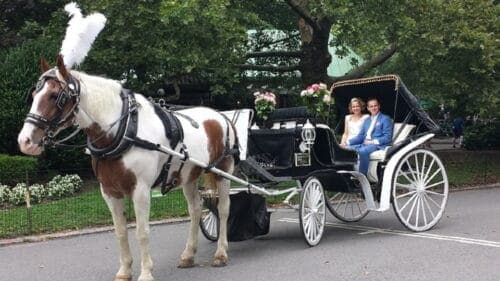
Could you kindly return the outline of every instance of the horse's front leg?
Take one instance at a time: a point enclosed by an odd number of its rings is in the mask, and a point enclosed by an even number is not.
[[[115,230],[116,235],[119,243],[120,249],[120,267],[116,275],[115,281],[130,281],[132,276],[131,272],[132,258],[128,241],[128,237],[127,224],[125,215],[124,210],[124,202],[123,198],[119,199],[110,196],[105,193],[104,189],[101,184],[101,192],[104,199],[107,205],[111,212]]]
[[[150,188],[144,184],[137,183],[137,184],[132,197],[134,204],[134,208],[136,216],[136,236],[139,243],[141,255],[141,273],[137,281],[154,281],[152,274],[153,262],[150,254],[149,241],[149,237],[150,229],[149,225],[150,203]]]
[[[218,212],[220,223],[219,238],[217,244],[217,249],[213,259],[212,266],[220,267],[226,265],[228,261],[227,248],[228,250],[227,229],[227,223],[229,214],[230,204],[229,192],[230,186],[230,181],[224,178],[220,178],[216,181],[218,192],[219,197],[218,206]]]
[[[198,243],[199,222],[201,217],[201,202],[199,192],[196,186],[196,180],[190,183],[184,184],[183,188],[183,192],[188,204],[188,209],[190,217],[190,222],[188,238],[186,244],[184,251],[181,255],[179,266],[177,267],[184,268],[194,267],[194,255],[196,254]]]

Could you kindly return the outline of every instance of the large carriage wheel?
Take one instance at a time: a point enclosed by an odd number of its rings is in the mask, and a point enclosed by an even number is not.
[[[364,218],[369,212],[366,202],[361,192],[356,192],[348,193],[332,191],[327,191],[325,192],[327,207],[332,215],[338,219],[345,222],[356,222]]]
[[[219,219],[217,214],[211,211],[207,208],[202,209],[202,215],[200,221],[200,228],[202,233],[205,237],[206,238],[211,241],[217,241],[219,236]]]
[[[410,152],[403,157],[396,167],[392,181],[392,186],[393,208],[399,220],[409,229],[413,231],[425,231],[435,226],[443,214],[447,202],[449,185],[447,175],[444,167],[441,161],[435,153],[424,149],[417,149]]]
[[[303,190],[301,194],[299,214],[301,230],[303,232],[306,243],[310,246],[315,246],[320,242],[324,230],[326,214],[325,213],[325,198],[321,182],[315,177],[309,177],[305,182],[303,186]]]

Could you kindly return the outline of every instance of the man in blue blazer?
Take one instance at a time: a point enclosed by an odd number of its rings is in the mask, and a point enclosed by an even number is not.
[[[383,149],[392,142],[392,135],[393,125],[390,117],[380,112],[380,103],[377,98],[369,98],[367,108],[371,115],[370,118],[365,119],[359,134],[347,141],[348,147],[357,151],[359,155],[360,164],[359,165],[359,171],[367,176],[370,154],[375,151]]]

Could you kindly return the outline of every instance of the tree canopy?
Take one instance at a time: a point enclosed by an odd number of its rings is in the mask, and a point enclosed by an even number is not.
[[[125,81],[127,86],[152,95],[165,81],[175,83],[185,77],[195,77],[209,82],[213,92],[229,92],[236,84],[247,80],[250,72],[252,80],[272,81],[271,88],[290,80],[300,87],[319,81],[330,83],[340,80],[377,74],[398,73],[412,91],[420,97],[451,105],[461,110],[463,114],[481,111],[491,115],[493,106],[498,106],[496,71],[498,67],[498,6],[496,1],[478,0],[392,0],[382,1],[368,0],[360,1],[338,0],[334,1],[292,0],[214,0],[210,1],[192,0],[133,1],[117,0],[84,0],[79,2],[85,14],[97,10],[107,16],[108,22],[81,69]],[[63,12],[64,1],[52,0],[34,1],[1,1],[2,12],[0,27],[5,37],[2,48],[15,48],[28,39],[61,42],[68,18]],[[341,77],[328,77],[327,68],[332,59],[348,55],[351,49],[363,59],[352,61],[353,69]],[[329,44],[336,46],[337,53],[334,57],[328,51]],[[269,30],[279,31],[280,36],[270,36]]]

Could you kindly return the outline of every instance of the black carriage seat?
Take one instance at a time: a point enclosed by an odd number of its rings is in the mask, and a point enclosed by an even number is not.
[[[355,151],[347,149],[345,149],[339,145],[332,129],[328,126],[324,124],[316,124],[316,138],[315,143],[313,147],[313,152],[315,156],[322,164],[327,165],[343,165],[347,164],[349,165],[356,164],[357,160],[357,155]]]

